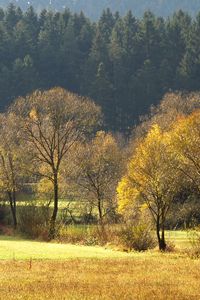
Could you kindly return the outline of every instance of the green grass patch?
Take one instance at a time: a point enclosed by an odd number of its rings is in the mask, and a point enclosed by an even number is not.
[[[172,242],[176,247],[181,248],[186,248],[191,247],[191,243],[192,233],[194,232],[190,231],[166,231],[166,240]]]
[[[14,259],[18,260],[35,259],[50,259],[54,260],[61,259],[89,258],[124,258],[129,256],[129,254],[124,252],[117,251],[110,249],[106,249],[102,247],[92,246],[86,246],[66,244],[51,243],[34,241],[21,239],[14,237],[0,236],[0,260],[9,260]]]
[[[141,254],[129,253],[124,252],[97,246],[87,246],[67,244],[62,244],[51,242],[44,242],[28,240],[23,239],[19,237],[4,236],[0,236],[0,260],[10,260],[14,259],[18,260],[37,259],[50,259],[54,260],[61,259],[89,258],[125,258]],[[186,248],[190,246],[190,234],[185,231],[167,231],[166,236],[167,240],[172,242],[179,248]]]

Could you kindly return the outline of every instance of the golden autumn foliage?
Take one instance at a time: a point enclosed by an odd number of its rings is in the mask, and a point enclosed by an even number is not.
[[[170,151],[168,133],[163,133],[158,125],[154,125],[151,129],[147,136],[137,147],[128,167],[128,172],[126,176],[122,179],[118,186],[118,193],[119,205],[123,207],[124,206],[123,202],[127,203],[131,201],[138,197],[138,194],[147,201],[151,206],[152,199],[154,195],[159,198],[168,192],[169,182],[173,180],[173,176],[168,176],[171,172],[171,167],[172,155]]]
[[[38,119],[37,112],[35,108],[33,108],[30,112],[29,116],[30,116],[31,119],[36,121]]]
[[[149,209],[157,227],[157,233],[160,249],[164,251],[166,246],[164,236],[165,220],[170,207],[175,190],[177,186],[177,174],[172,168],[174,158],[169,143],[170,139],[169,138],[168,133],[163,132],[159,126],[155,124],[143,140],[137,147],[132,157],[128,166],[128,170],[126,176],[122,178],[117,190],[118,194],[119,208],[123,210],[124,207],[131,205],[140,198],[142,206],[144,203]],[[162,239],[160,235],[160,229],[162,229]]]
[[[42,178],[39,182],[37,186],[37,192],[44,197],[48,199],[53,199],[53,182],[49,180],[47,179],[49,178]]]
[[[167,131],[163,129],[157,124],[153,124],[146,136],[137,143],[134,153],[128,165],[128,169],[127,173],[121,180],[118,185],[117,191],[118,197],[118,208],[120,212],[137,202],[140,198],[140,204],[145,203],[148,207],[155,221],[157,228],[157,234],[159,243],[164,237],[164,230],[166,218],[168,212],[172,201],[181,186],[187,181],[200,191],[200,110],[196,109],[187,115],[182,115],[176,118],[176,120]],[[162,237],[159,237],[160,229],[162,229]]]
[[[178,167],[186,178],[188,180],[192,183],[200,190],[200,110],[197,110],[188,116],[184,117],[180,117],[174,125],[173,129],[171,131],[170,135],[171,143],[171,147],[172,151],[176,154],[176,158],[178,162]]]
[[[117,188],[118,202],[119,203],[118,207],[118,211],[121,213],[123,213],[130,205],[130,199],[132,199],[136,202],[137,197],[140,195],[138,189],[131,185],[131,183],[128,177],[126,176],[124,176],[119,183]]]

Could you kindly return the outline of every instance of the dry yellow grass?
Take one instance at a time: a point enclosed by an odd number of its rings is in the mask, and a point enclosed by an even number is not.
[[[154,299],[193,300],[200,300],[200,260],[192,260],[177,254],[163,254],[155,253],[144,253],[128,258],[116,259],[77,259],[62,261],[37,261],[33,261],[30,269],[30,261],[5,261],[0,261],[0,299],[21,299],[25,300],[34,299],[38,300],[43,299],[69,300],[74,299],[80,300],[91,299],[109,299],[129,300],[146,299],[150,300]]]

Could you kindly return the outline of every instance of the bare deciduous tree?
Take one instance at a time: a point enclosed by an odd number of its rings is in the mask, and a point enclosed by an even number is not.
[[[0,117],[0,176],[1,190],[7,195],[9,202],[11,210],[13,221],[13,226],[15,230],[17,226],[16,205],[16,194],[22,184],[23,178],[23,173],[22,152],[20,146],[18,136],[19,138],[19,126],[17,126],[15,116],[12,114],[6,115],[8,114],[1,114]]]
[[[114,205],[113,200],[114,200],[117,183],[121,175],[122,169],[122,156],[120,152],[119,148],[113,136],[100,130],[92,141],[81,146],[79,150],[79,153],[76,158],[76,162],[77,172],[75,172],[75,181],[82,196],[91,204],[96,208],[98,212],[99,222],[102,226],[104,215],[112,209]]]
[[[55,237],[55,226],[58,210],[59,188],[58,178],[63,158],[66,156],[77,141],[82,139],[94,130],[94,126],[98,124],[101,114],[100,108],[96,106],[93,102],[88,99],[69,92],[61,88],[55,88],[48,91],[37,91],[25,98],[19,98],[11,107],[10,112],[15,113],[19,118],[19,122],[21,122],[22,134],[23,138],[27,143],[27,147],[31,154],[33,163],[39,174],[47,178],[53,182],[54,192],[54,204],[53,213],[51,217],[49,235],[50,239]]]

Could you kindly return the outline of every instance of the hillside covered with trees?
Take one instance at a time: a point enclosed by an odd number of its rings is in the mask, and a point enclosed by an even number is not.
[[[194,20],[186,13],[179,11],[166,20],[147,11],[141,19],[136,19],[130,11],[123,18],[118,14],[112,14],[109,9],[103,12],[98,22],[93,23],[82,13],[78,15],[70,13],[67,9],[61,13],[48,12],[44,9],[38,16],[31,6],[25,13],[11,4],[6,10],[0,9],[0,106],[3,111],[16,97],[25,95],[37,89],[47,89],[58,86],[79,94],[94,99],[96,103],[102,107],[105,118],[107,128],[116,131],[129,131],[137,121],[139,116],[145,114],[152,104],[156,105],[166,92],[179,90],[192,91],[199,90],[200,75],[199,66],[200,42],[199,38],[200,22],[200,13]]]
[[[150,10],[154,12],[157,15],[166,17],[172,14],[176,11],[181,9],[188,12],[193,15],[196,15],[196,13],[200,8],[200,4],[199,0],[140,0],[96,0],[98,1],[90,0],[31,0],[1,0],[1,4],[4,8],[7,7],[10,2],[20,6],[21,8],[26,9],[31,5],[39,12],[43,9],[49,9],[59,11],[69,8],[73,12],[78,12],[82,11],[89,17],[93,19],[99,18],[101,13],[103,9],[110,8],[114,12],[119,11],[120,14],[125,15],[131,9],[135,16],[142,16],[145,11]]]

